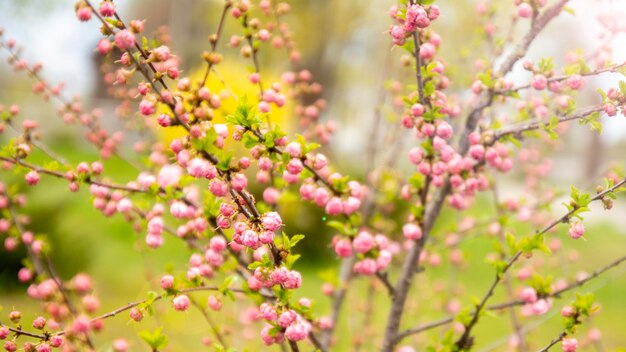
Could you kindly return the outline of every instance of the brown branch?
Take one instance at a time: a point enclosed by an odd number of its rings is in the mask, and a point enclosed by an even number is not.
[[[590,275],[582,280],[578,280],[571,284],[542,298],[560,298],[563,293],[570,291],[575,288],[580,287],[609,270],[616,267],[626,261],[626,255],[595,271]],[[454,317],[448,317],[414,328],[405,330],[398,335],[397,343],[406,337],[413,335],[452,323],[454,321]],[[520,306],[525,304],[525,302],[520,300],[515,300],[485,307],[486,310],[496,311],[511,307]]]
[[[619,73],[619,69],[626,66],[626,61],[625,63],[613,65],[608,67],[580,74],[580,76],[585,77],[597,76],[598,75],[609,72],[614,73]],[[504,95],[513,92],[518,92],[518,91],[530,88],[532,86],[529,84],[523,85],[507,89],[497,90],[495,94],[502,94]],[[557,76],[547,79],[547,83],[556,82],[560,82],[567,79],[572,75],[560,75],[562,76]]]
[[[211,330],[218,340],[221,345],[226,349],[228,349],[228,346],[219,330],[215,325],[211,318],[205,309],[194,299],[190,297],[191,302],[198,310],[202,314],[204,318],[207,322]]]
[[[537,352],[545,352],[549,351],[552,347],[563,340],[567,335],[567,333],[565,332],[561,332],[558,337],[554,339],[546,346]]]
[[[522,327],[520,323],[515,309],[512,307],[508,310],[513,331],[519,342],[519,352],[527,352],[527,347],[524,339]],[[500,218],[505,215],[505,208],[500,204],[497,184],[494,179],[492,182],[492,190],[493,198],[496,210],[496,215]],[[513,290],[513,286],[511,282],[511,274],[507,271],[504,275],[504,279],[505,287],[507,291],[508,299],[514,299],[515,295]],[[506,238],[504,228],[501,225],[498,232],[498,236],[503,247],[506,248]],[[505,260],[505,253],[503,250],[501,254],[501,259]]]
[[[475,327],[479,320],[480,314],[484,308],[488,300],[493,294],[495,289],[511,266],[517,261],[522,254],[522,252],[518,251],[508,260],[506,265],[501,272],[497,273],[493,282],[479,304],[477,305],[472,317],[472,319],[465,328],[461,337],[455,342],[455,346],[461,351],[468,350],[473,346],[473,339],[471,336],[471,330]]]
[[[495,131],[495,135],[494,142],[508,135],[518,135],[523,132],[540,129],[547,123],[543,121],[534,121],[532,122],[525,122],[501,128]],[[573,114],[559,117],[557,117],[559,123],[569,121],[582,119],[595,113],[603,111],[603,106],[594,106],[577,112]]]
[[[221,36],[227,13],[228,9],[232,6],[232,2],[230,0],[226,0],[224,3],[223,11],[222,11],[216,32],[209,37],[211,48],[211,54],[215,54],[218,43]],[[214,65],[213,60],[207,60],[207,66],[202,80],[200,86],[205,86],[210,73]]]

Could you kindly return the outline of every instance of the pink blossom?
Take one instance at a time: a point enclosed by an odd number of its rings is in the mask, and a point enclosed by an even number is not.
[[[287,279],[283,282],[283,286],[288,289],[295,289],[299,288],[302,282],[302,278],[300,273],[294,270],[288,272]]]
[[[585,231],[585,229],[584,225],[580,222],[574,222],[576,223],[572,223],[569,230],[569,234],[572,239],[577,239],[583,236]]]
[[[561,311],[561,315],[564,317],[570,317],[574,315],[575,314],[575,310],[573,306],[567,305],[568,306],[564,306]]]
[[[261,337],[264,343],[264,344],[269,345],[268,346],[276,343],[280,343],[283,341],[284,337],[283,333],[279,332],[274,336],[270,335],[270,330],[274,327],[271,325],[266,325],[261,331]]]
[[[297,158],[301,157],[302,153],[302,149],[300,143],[296,142],[291,142],[286,146],[284,151],[292,157],[290,158]]]
[[[60,347],[63,344],[64,340],[62,336],[55,335],[50,337],[50,346],[56,348]]]
[[[407,7],[406,16],[406,23],[405,25],[407,29],[413,31],[415,27],[420,28],[425,28],[429,26],[430,22],[429,18],[425,10],[421,5],[417,4],[412,4]],[[437,13],[433,13],[433,16],[437,17],[438,15]]]
[[[179,311],[183,311],[187,310],[190,304],[190,302],[189,297],[183,294],[176,297],[172,300],[173,306],[175,310]]]
[[[521,291],[520,296],[521,300],[527,303],[533,303],[537,301],[537,294],[535,290],[531,287],[526,287],[528,288],[525,288]]]
[[[76,15],[79,20],[83,22],[86,22],[90,20],[92,16],[92,11],[90,7],[86,6],[82,6],[76,11]]]
[[[578,346],[578,341],[574,338],[570,337],[566,337],[565,339],[564,337],[561,343],[562,350],[565,352],[574,352],[577,350]]]
[[[584,80],[582,76],[578,74],[574,74],[574,75],[569,76],[567,80],[567,84],[571,89],[576,90],[581,89],[584,85]]]
[[[143,116],[148,116],[155,113],[156,111],[156,107],[154,103],[154,102],[145,99],[140,102],[139,106],[139,110]]]
[[[285,331],[285,337],[292,341],[299,341],[305,339],[308,335],[311,329],[310,324],[304,321],[301,321],[296,323],[289,326]]]
[[[46,319],[42,317],[37,317],[33,322],[32,324],[33,328],[40,330],[41,330],[45,327],[46,323]]]
[[[33,171],[28,172],[25,176],[25,180],[28,185],[33,186],[38,184],[40,179],[38,172],[33,170]]]
[[[9,327],[4,326],[0,326],[0,340],[4,340],[5,339],[9,336],[10,332],[8,328]]]
[[[129,348],[128,343],[123,339],[115,339],[113,342],[113,350],[116,352],[127,352]]]
[[[402,231],[405,238],[412,240],[418,240],[422,238],[422,232],[421,228],[417,225],[412,223],[408,223],[403,226]]]
[[[352,246],[351,242],[347,239],[338,239],[334,244],[334,249],[337,255],[340,257],[346,258],[351,256],[352,254]]]
[[[436,49],[434,45],[430,43],[425,43],[420,46],[420,57],[425,60],[429,60],[434,57],[435,53],[436,53]]]
[[[17,351],[17,347],[16,343],[12,340],[9,340],[5,342],[3,346],[5,350],[9,352],[13,352]]]
[[[212,295],[210,295],[207,300],[208,302],[207,304],[209,308],[215,311],[219,311],[220,310],[222,306],[222,302],[219,299]]]
[[[114,15],[116,11],[116,8],[115,4],[111,1],[106,1],[102,2],[99,8],[99,10],[100,14],[104,17],[110,17]]]
[[[373,248],[375,244],[374,238],[369,232],[362,231],[354,238],[353,243],[354,248],[356,252],[360,253],[364,253],[368,252]]]
[[[112,43],[107,39],[102,39],[98,42],[97,49],[98,53],[103,56],[108,54],[111,51],[112,47]]]
[[[292,159],[288,162],[287,167],[287,171],[292,174],[295,175],[300,174],[304,168],[304,166],[301,160],[299,159]]]
[[[174,277],[170,275],[165,275],[161,278],[160,282],[161,288],[165,290],[173,288],[174,284]]]
[[[532,15],[533,11],[532,6],[527,3],[524,2],[524,3],[519,4],[517,8],[518,12],[518,15],[523,18],[528,18]]]
[[[401,26],[391,26],[389,30],[391,36],[395,45],[404,45],[406,36],[406,32],[404,28]]]
[[[375,260],[370,258],[366,258],[355,263],[354,266],[354,272],[355,272],[362,275],[372,275],[376,272],[377,268],[377,264]]]
[[[135,44],[135,37],[133,33],[131,31],[124,29],[116,33],[115,38],[115,43],[120,49],[125,51],[131,49]]]
[[[137,322],[141,321],[143,317],[143,315],[139,309],[135,307],[134,307],[130,310],[129,314],[131,318],[132,319]]]
[[[343,203],[340,197],[332,197],[326,204],[325,208],[325,212],[330,215],[336,215],[334,216],[341,214],[343,211]]]
[[[544,75],[538,74],[533,77],[531,81],[531,85],[534,89],[539,90],[544,90],[547,86],[547,79]]]
[[[298,316],[296,312],[292,310],[287,310],[280,314],[280,315],[277,320],[278,325],[285,328],[292,324],[296,319]]]
[[[248,183],[247,177],[244,174],[240,173],[236,173],[231,177],[231,181],[230,182],[232,187],[235,191],[240,192],[244,190],[247,187]]]
[[[221,180],[213,179],[209,184],[209,189],[215,196],[222,197],[226,196],[228,193],[228,186],[225,182]]]
[[[212,237],[209,243],[210,248],[215,251],[219,252],[225,249],[227,243],[225,238],[221,236],[216,236]]]
[[[275,231],[279,230],[282,226],[282,220],[280,216],[277,212],[269,212],[262,217],[262,222],[264,227],[269,230],[271,231]]]
[[[358,198],[354,197],[348,197],[348,199],[343,201],[343,210],[344,214],[349,215],[355,212],[359,209],[361,205],[361,201]]]

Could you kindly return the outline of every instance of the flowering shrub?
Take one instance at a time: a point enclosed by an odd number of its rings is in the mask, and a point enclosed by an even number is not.
[[[413,173],[388,172],[391,164],[374,165],[365,181],[340,174],[341,163],[325,155],[320,148],[329,143],[336,126],[322,118],[326,102],[321,96],[321,87],[307,69],[298,69],[301,56],[283,19],[291,6],[266,0],[225,0],[216,31],[209,36],[209,48],[200,54],[204,62],[203,74],[197,78],[187,76],[163,31],[152,37],[145,34],[143,20],[125,20],[113,1],[79,0],[74,7],[78,21],[99,21],[102,35],[95,49],[105,60],[103,75],[112,95],[121,101],[116,113],[133,125],[151,133],[135,145],[135,152],[147,160],[139,165],[126,155],[123,131],[110,132],[104,127],[102,110],[87,110],[78,99],[64,99],[62,87],[45,81],[41,64],[30,64],[22,58],[16,42],[2,33],[0,45],[15,71],[26,71],[33,80],[33,93],[59,103],[58,115],[65,123],[81,125],[87,141],[96,147],[100,156],[74,165],[53,153],[37,137],[46,131],[34,121],[22,117],[17,104],[2,109],[3,173],[23,174],[23,182],[5,181],[0,188],[1,230],[5,252],[24,247],[27,255],[17,280],[28,284],[27,295],[42,304],[41,317],[25,318],[17,306],[0,320],[0,335],[6,351],[101,350],[93,336],[103,328],[103,321],[125,314],[134,322],[150,319],[156,305],[168,305],[180,313],[195,307],[206,316],[215,339],[214,350],[231,348],[207,314],[232,302],[255,305],[251,320],[258,324],[255,346],[280,345],[293,351],[311,347],[321,351],[333,350],[341,336],[336,330],[338,320],[356,308],[346,305],[346,294],[354,282],[366,278],[385,289],[389,304],[367,308],[384,310],[386,318],[377,333],[376,348],[385,351],[468,351],[480,339],[476,329],[489,311],[504,311],[512,322],[511,347],[521,351],[537,347],[545,351],[558,344],[567,352],[576,351],[580,343],[577,328],[599,309],[592,294],[578,293],[572,303],[558,299],[623,262],[626,257],[607,259],[607,265],[572,281],[554,280],[543,264],[543,258],[559,250],[562,241],[582,241],[586,235],[583,216],[595,202],[610,210],[618,193],[625,190],[626,178],[617,167],[609,171],[599,187],[589,194],[573,186],[563,212],[553,215],[548,208],[560,195],[545,188],[541,181],[550,168],[539,146],[554,145],[573,119],[598,131],[604,118],[622,119],[626,100],[626,83],[600,93],[599,104],[577,108],[576,95],[588,79],[602,74],[626,72],[626,63],[613,63],[604,47],[589,57],[574,53],[560,69],[548,58],[535,63],[526,57],[530,45],[553,19],[568,11],[567,0],[515,0],[515,20],[528,28],[522,38],[493,44],[499,34],[490,22],[498,3],[477,5],[490,56],[477,60],[467,92],[447,90],[454,78],[438,50],[444,41],[437,33],[437,20],[446,14],[432,0],[402,1],[389,9],[389,40],[409,75],[392,83],[389,92],[395,117],[390,123],[412,139],[405,155]],[[157,284],[143,299],[102,314],[91,276],[82,272],[69,279],[58,275],[52,264],[54,253],[45,236],[29,231],[30,220],[19,212],[26,201],[24,188],[44,186],[48,177],[64,179],[71,193],[87,187],[96,209],[106,217],[120,216],[145,238],[143,245],[158,251],[170,241],[182,241],[192,250],[188,261],[175,269],[163,269]],[[335,231],[327,254],[340,258],[337,275],[321,288],[331,302],[330,311],[320,311],[300,287],[307,278],[298,269],[298,243],[311,234],[292,233],[280,199],[294,193],[302,204],[311,203],[323,210],[325,224]],[[461,303],[454,292],[442,300],[419,292],[443,290],[414,284],[417,276],[432,276],[429,269],[447,262],[458,271],[466,264],[459,244],[471,233],[493,239],[495,245],[487,257],[492,279],[473,303]],[[250,60],[252,71],[245,74],[257,92],[252,96],[237,93],[219,74],[224,46],[238,48],[241,56]],[[520,320],[560,310],[564,324],[551,341],[530,341]],[[442,305],[449,316],[420,326],[405,318],[408,301]],[[291,67],[276,81],[266,78],[259,52],[286,48]],[[498,185],[514,170],[525,175],[526,193],[522,198],[501,198]],[[107,172],[108,160],[125,160],[136,177],[117,184]],[[168,346],[167,330],[138,333],[154,352]],[[299,120],[299,133],[285,132],[274,116],[280,111]],[[373,123],[372,149],[366,157],[376,160],[380,115]],[[517,63],[530,75],[525,83],[516,83],[509,75]],[[415,335],[443,326],[444,333],[429,341],[415,339]],[[106,342],[115,352],[132,350],[125,339]],[[464,219],[450,229],[440,223],[449,214]],[[492,295],[506,289],[506,302],[493,304]],[[477,210],[487,214],[485,230],[474,219]],[[522,234],[515,223],[528,223],[536,230]],[[158,136],[163,129],[174,136],[166,146]],[[612,38],[622,28],[607,25],[605,35]],[[224,33],[226,21],[239,25],[233,34]],[[210,79],[218,79],[224,89],[209,89]],[[600,332],[591,330],[588,339],[598,341]],[[486,199],[493,199],[494,209],[485,211]],[[44,154],[45,162],[32,155]]]

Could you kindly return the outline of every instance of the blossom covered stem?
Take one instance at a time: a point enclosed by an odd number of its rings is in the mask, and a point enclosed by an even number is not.
[[[388,352],[392,351],[394,346],[397,342],[397,336],[406,301],[418,264],[418,259],[429,236],[435,221],[438,217],[446,197],[452,189],[448,178],[443,187],[441,187],[426,206],[421,239],[417,241],[406,257],[396,286],[396,290],[388,316],[382,351]],[[525,55],[530,45],[541,31],[552,19],[558,15],[568,0],[560,0],[538,17],[534,18],[529,31],[515,49],[503,62],[497,73],[502,76],[509,72],[517,61]],[[486,98],[475,108],[469,113],[464,129],[460,134],[458,153],[465,155],[469,149],[468,137],[476,128],[484,110],[492,104],[494,96],[493,92],[489,92]]]
[[[619,73],[621,68],[626,67],[626,61],[624,63],[613,65],[600,69],[593,71],[580,73],[580,77],[585,77],[596,76],[607,72],[614,73]],[[501,94],[505,95],[513,92],[517,92],[521,90],[527,89],[532,87],[531,83],[507,89],[499,90],[498,89],[497,94]],[[563,75],[552,77],[547,79],[547,84],[554,82],[560,82],[568,79],[571,75]]]
[[[523,132],[539,129],[543,127],[546,123],[542,121],[535,121],[531,122],[525,122],[504,127],[495,131],[494,136],[494,142],[506,136],[511,135],[517,135]],[[593,114],[601,112],[604,108],[601,106],[593,106],[568,115],[557,117],[558,123],[560,123],[575,120],[579,120],[587,117]]]
[[[27,245],[26,248],[29,256],[33,264],[38,275],[42,275],[47,274],[51,278],[61,294],[63,302],[73,317],[77,317],[78,315],[77,311],[71,300],[63,282],[56,272],[49,258],[45,261],[38,255],[34,252],[30,245]],[[11,203],[8,208],[11,219],[21,238],[25,231],[18,219],[14,206]],[[91,349],[95,349],[88,332],[86,331],[82,334],[86,343]],[[30,334],[30,335],[21,333],[21,334],[32,337],[37,334]],[[50,335],[46,335],[45,339],[47,340]]]

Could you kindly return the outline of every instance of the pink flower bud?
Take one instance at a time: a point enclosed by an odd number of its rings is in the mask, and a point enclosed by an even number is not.
[[[575,338],[567,337],[563,339],[561,343],[562,350],[565,352],[574,352],[577,350],[578,346],[578,342]]]
[[[582,76],[577,74],[575,74],[570,76],[567,80],[567,84],[571,89],[576,90],[581,89],[584,85],[584,80]]]
[[[530,287],[527,287],[522,290],[520,294],[520,299],[525,302],[528,303],[533,303],[537,301],[537,295],[536,290]]]
[[[135,37],[133,33],[131,31],[124,29],[125,30],[120,30],[115,36],[115,43],[121,50],[125,51],[131,49],[135,44]]]
[[[160,282],[161,288],[165,290],[173,288],[174,284],[174,277],[170,275],[165,275],[161,278]]]
[[[83,22],[86,22],[90,20],[92,16],[92,12],[91,8],[87,6],[82,6],[84,7],[80,7],[76,12],[76,15],[79,20]]]
[[[572,306],[568,305],[566,306],[564,306],[561,311],[561,315],[564,317],[570,317],[574,315],[575,314],[575,310]]]
[[[189,308],[190,302],[189,297],[183,294],[176,297],[172,300],[173,306],[175,310],[180,311],[185,311]]]
[[[577,239],[583,236],[585,229],[584,225],[580,222],[577,222],[572,224],[569,230],[569,234],[572,239]]]
[[[420,57],[425,60],[429,60],[434,57],[435,53],[436,53],[436,49],[434,45],[430,43],[425,43],[420,46]]]
[[[282,220],[280,216],[277,212],[268,212],[270,213],[265,214],[262,219],[263,226],[270,231],[275,231],[279,230],[282,226]]]
[[[129,314],[131,318],[132,319],[137,322],[141,321],[143,317],[143,315],[139,309],[135,307],[134,307],[130,310]]]
[[[325,211],[327,214],[336,216],[337,215],[341,214],[343,211],[343,203],[340,197],[332,197],[326,204]]]
[[[365,253],[370,251],[374,247],[375,243],[373,236],[369,232],[362,231],[354,238],[353,243],[354,248],[356,252],[361,253]]]
[[[38,172],[33,170],[33,171],[28,172],[25,176],[25,180],[28,185],[33,186],[38,184],[40,179]]]
[[[111,51],[112,47],[112,43],[107,39],[102,39],[98,42],[97,49],[97,50],[99,54],[104,56],[108,54]]]
[[[222,306],[222,302],[219,299],[212,295],[211,294],[208,298],[208,307],[213,310],[215,311],[219,311],[220,310]]]
[[[111,1],[106,1],[102,2],[99,8],[99,10],[100,14],[104,17],[110,17],[114,15],[115,14],[116,8],[115,4]]]
[[[540,74],[538,74],[533,77],[531,81],[531,85],[534,89],[539,90],[544,90],[547,86],[547,80],[545,76]]]
[[[336,241],[334,245],[334,249],[337,255],[340,257],[346,258],[351,256],[352,254],[352,246],[351,242],[347,239],[341,239],[337,241]]]
[[[517,6],[518,14],[518,15],[523,18],[528,18],[532,15],[533,11],[532,7],[527,3],[522,3]]]
[[[46,319],[42,317],[37,317],[33,322],[32,327],[39,330],[45,329],[44,328],[46,324]]]
[[[422,232],[421,228],[417,225],[412,223],[408,223],[403,226],[402,230],[404,237],[410,240],[418,240],[422,238]]]

